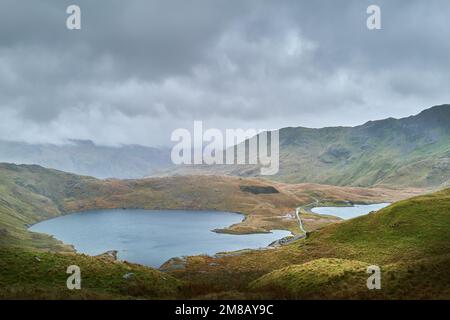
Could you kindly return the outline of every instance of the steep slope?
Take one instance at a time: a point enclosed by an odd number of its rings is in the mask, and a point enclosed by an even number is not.
[[[354,219],[344,223],[326,228],[312,237],[307,245],[331,249],[336,257],[341,257],[346,259],[320,259],[298,264],[274,271],[253,282],[251,287],[255,290],[278,292],[279,295],[293,297],[326,297],[341,298],[345,297],[414,298],[450,298],[450,272],[447,267],[450,260],[450,188],[444,191],[399,202],[374,214]],[[378,292],[369,292],[364,284],[367,278],[366,267],[373,263],[382,266],[385,289]]]
[[[318,129],[302,128],[284,128],[279,130],[280,142],[280,169],[278,174],[266,178],[289,183],[309,182],[336,185],[361,186],[414,186],[419,187],[444,186],[450,182],[450,105],[443,105],[428,109],[415,116],[399,119],[392,118],[376,121],[370,121],[363,125],[355,127],[334,127]],[[182,173],[180,174],[217,173],[244,176],[258,176],[260,171],[257,166],[244,165],[204,166],[184,166],[171,171],[171,174]]]
[[[450,105],[443,105],[426,110],[416,116],[400,119],[389,119],[369,122],[361,126],[350,128],[328,128],[320,129],[290,128],[282,129],[280,133],[281,163],[278,179],[291,182],[309,181],[328,184],[365,186],[372,185],[396,185],[435,186],[445,183],[450,180]]]

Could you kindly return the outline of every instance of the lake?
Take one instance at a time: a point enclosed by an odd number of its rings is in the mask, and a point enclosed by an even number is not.
[[[367,214],[372,211],[377,211],[391,204],[389,203],[380,203],[378,204],[360,205],[356,205],[349,207],[316,207],[311,210],[313,212],[319,214],[336,216],[345,219],[349,219],[353,218]]]
[[[78,252],[90,255],[97,255],[110,250],[117,250],[119,259],[154,267],[158,267],[170,258],[180,256],[206,254],[211,255],[219,252],[261,248],[280,238],[290,235],[290,231],[274,230],[270,233],[262,234],[234,235],[211,232],[215,229],[224,228],[242,221],[244,216],[240,214],[226,212],[208,211],[154,210],[115,209],[113,210],[98,210],[81,212],[59,217],[41,222],[32,226],[31,231],[49,234],[68,244],[72,244]]]

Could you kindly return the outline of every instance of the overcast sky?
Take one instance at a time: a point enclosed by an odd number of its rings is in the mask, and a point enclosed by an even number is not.
[[[192,128],[193,120],[204,120],[206,127],[271,129],[289,126],[317,127],[360,124],[373,119],[408,116],[436,104],[450,103],[450,1],[358,0],[301,1],[225,0],[132,1],[96,0],[49,1],[1,0],[0,8],[0,139],[61,143],[69,139],[90,139],[100,144],[126,144],[161,145],[167,143],[174,128]],[[366,26],[367,8],[371,3],[381,6],[382,30],[368,30]],[[71,3],[81,6],[81,30],[67,30],[66,25],[66,9]]]

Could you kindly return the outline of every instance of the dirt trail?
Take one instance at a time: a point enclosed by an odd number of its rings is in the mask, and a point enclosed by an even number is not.
[[[303,206],[297,207],[295,212],[296,214],[297,220],[299,224],[300,231],[305,235],[307,234],[306,230],[304,228],[303,223],[300,216],[301,211],[306,211],[305,208],[310,206],[317,205],[319,204],[319,200],[316,198],[312,197],[314,200],[315,201]]]

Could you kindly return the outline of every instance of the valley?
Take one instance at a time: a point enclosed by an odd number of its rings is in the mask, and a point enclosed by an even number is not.
[[[415,300],[450,300],[450,90],[449,1],[306,1],[175,1],[151,0],[111,1],[33,1],[1,0],[0,8],[0,303],[11,306],[11,315],[23,310],[62,318],[67,313],[106,317],[107,311],[128,319],[134,312],[159,319],[293,318],[330,311],[335,316],[365,316],[348,305],[350,300],[413,300],[411,305],[398,301],[402,316],[423,308]],[[375,301],[363,311],[384,316],[391,313]],[[88,300],[89,309],[59,300]],[[3,300],[47,300],[26,307],[27,302]],[[344,300],[344,304],[321,302],[307,300]]]
[[[78,154],[74,161],[81,165],[91,162],[93,171],[102,163],[118,159],[117,166],[107,168],[101,175],[117,172],[134,175],[155,169],[154,175],[139,179],[103,179],[46,168],[38,165],[0,163],[0,297],[6,299],[22,298],[53,299],[301,299],[409,299],[450,298],[450,276],[448,272],[450,235],[449,142],[449,105],[432,107],[410,118],[371,121],[361,126],[317,129],[287,128],[280,130],[280,173],[272,177],[261,177],[254,173],[260,169],[250,166],[208,166],[165,168],[164,160],[156,160],[157,166],[139,167],[138,162],[148,157],[158,156],[159,151],[133,147],[133,152],[116,157],[117,152],[132,149],[108,148],[99,151],[95,145],[66,147],[76,154],[80,150],[103,156],[101,160],[83,162]],[[177,210],[194,215],[192,223],[202,211],[238,213],[245,217],[225,225],[208,227],[217,237],[262,234],[278,229],[293,235],[276,241],[273,245],[259,249],[227,250],[215,253],[165,257],[162,266],[157,269],[124,260],[117,260],[117,248],[105,247],[109,252],[95,256],[76,252],[71,243],[64,243],[49,235],[30,231],[30,227],[40,222],[91,210],[118,212],[124,217],[140,210],[153,210],[165,215]],[[314,213],[312,208],[376,204],[391,203],[387,207],[358,217],[343,215],[344,219],[332,215]],[[365,287],[366,269],[370,265],[379,265],[383,273],[383,290],[370,291]],[[83,275],[83,290],[70,291],[65,287],[66,269],[70,265],[79,265]],[[45,145],[45,150],[54,149],[56,159],[69,151]],[[170,230],[162,230],[162,236],[174,238],[175,227]],[[120,171],[125,163],[135,163],[129,171]],[[135,158],[135,150],[143,152],[141,160]],[[124,225],[133,225],[125,220]]]
[[[345,260],[373,262],[389,265],[403,263],[441,255],[447,251],[445,226],[449,211],[448,190],[413,199],[413,211],[405,210],[410,204],[409,198],[432,191],[431,189],[409,188],[371,188],[343,187],[314,184],[288,184],[260,179],[223,176],[185,176],[154,178],[139,180],[99,180],[91,177],[79,176],[37,166],[0,164],[1,197],[0,210],[0,286],[0,296],[4,298],[112,298],[199,298],[262,298],[267,296],[268,279],[270,272],[292,265],[300,265],[316,259],[345,259],[343,268],[353,268],[353,262],[346,264]],[[352,203],[398,202],[376,214],[345,221],[335,217],[318,215],[306,210],[300,215],[309,237],[286,245],[264,250],[244,250],[240,252],[221,253],[214,256],[196,256],[170,259],[158,270],[123,261],[117,261],[107,255],[95,257],[74,253],[72,247],[46,235],[27,231],[29,225],[51,218],[85,210],[122,208],[135,209],[159,209],[208,210],[238,212],[245,215],[245,220],[227,228],[215,231],[239,234],[265,232],[275,229],[290,230],[294,235],[300,232],[294,208],[316,202],[320,205],[340,205]],[[69,264],[79,264],[83,270],[83,290],[76,292],[65,290],[65,266]],[[427,201],[433,204],[426,212],[429,216],[418,215],[412,227],[421,228],[429,223],[436,238],[434,243],[427,233],[423,238],[411,239],[408,219],[427,206]],[[341,265],[340,260],[319,260],[313,264],[328,265]],[[361,232],[368,225],[372,226],[367,236],[376,235],[369,244]],[[306,294],[294,292],[279,293],[277,288],[278,297]],[[395,226],[391,233],[383,235],[386,231],[385,223]],[[404,217],[392,218],[400,208]],[[131,280],[122,277],[131,273],[135,275]],[[371,229],[375,222],[381,229]],[[386,252],[386,245],[394,252]],[[266,273],[266,278],[255,281]],[[440,269],[440,259],[435,267]]]
[[[61,215],[87,210],[120,208],[135,209],[157,209],[211,210],[243,213],[246,217],[244,221],[219,231],[231,233],[244,233],[267,232],[273,229],[283,229],[298,233],[298,225],[295,215],[295,208],[302,204],[306,204],[317,198],[325,204],[347,201],[358,203],[392,202],[426,192],[424,189],[361,188],[328,186],[313,184],[304,184],[294,185],[279,183],[274,183],[260,179],[251,179],[223,176],[192,176],[153,178],[138,180],[103,180],[70,174],[37,166],[0,164],[0,174],[2,185],[2,196],[0,225],[4,233],[10,236],[0,238],[0,243],[18,243],[33,246],[33,242],[40,246],[40,242],[49,243],[48,239],[40,235],[32,235],[26,231],[26,226],[47,219]],[[308,212],[303,215],[306,230],[312,230],[340,220],[334,217],[324,217]],[[242,187],[265,187],[270,186],[276,189],[277,193],[257,193],[242,188]],[[54,241],[49,242],[58,247]]]

